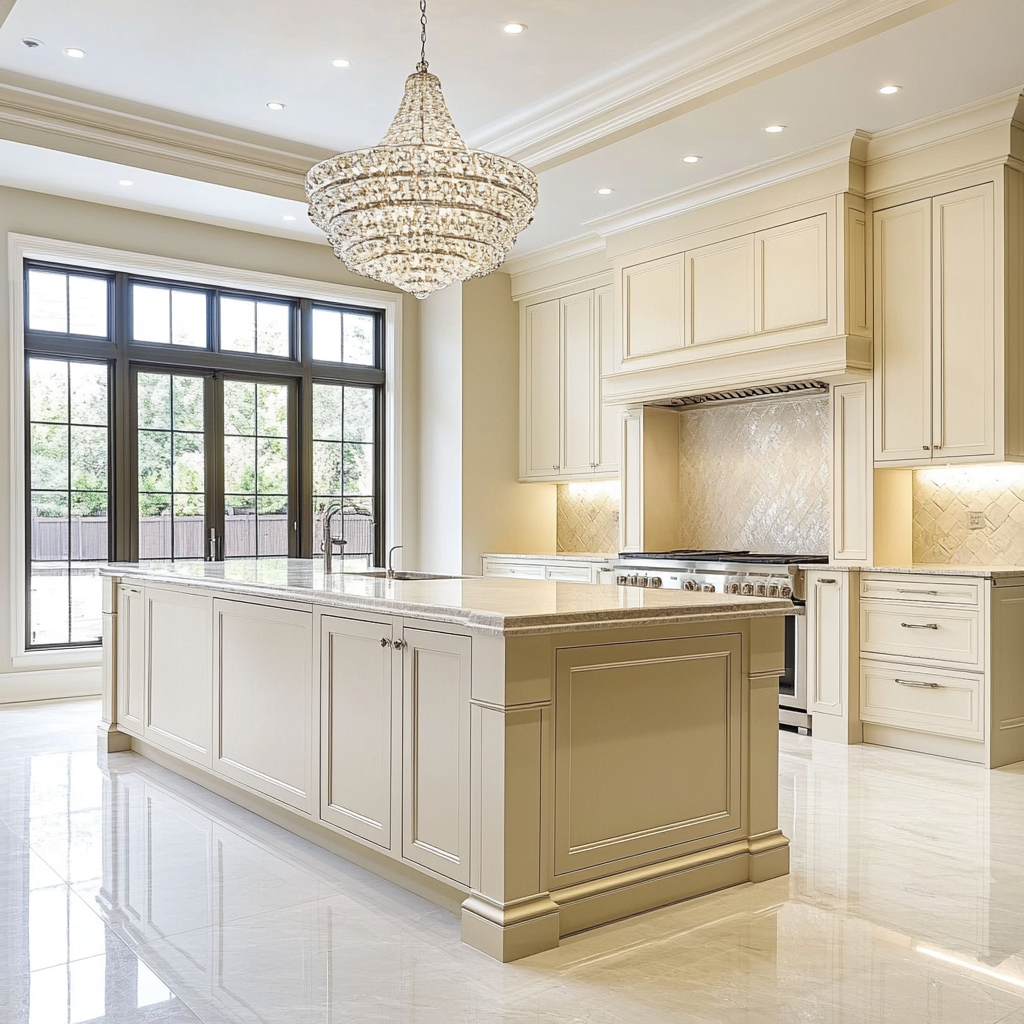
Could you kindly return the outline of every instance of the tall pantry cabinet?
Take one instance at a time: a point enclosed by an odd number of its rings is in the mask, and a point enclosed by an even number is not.
[[[883,465],[925,466],[1024,459],[1024,360],[1022,356],[1022,190],[1022,175],[1014,169],[1001,166],[995,178],[903,202],[904,195],[875,201],[874,221],[875,327],[875,463]]]

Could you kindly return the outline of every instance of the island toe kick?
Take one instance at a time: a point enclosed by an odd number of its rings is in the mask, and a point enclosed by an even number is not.
[[[556,947],[563,935],[740,883],[763,881],[789,872],[788,841],[778,829],[777,685],[783,666],[783,620],[777,601],[751,605],[749,617],[654,619],[508,635],[410,615],[407,602],[401,616],[170,584],[166,581],[110,576],[106,582],[103,748],[140,750],[279,823],[443,904],[461,907],[463,941],[504,962]]]

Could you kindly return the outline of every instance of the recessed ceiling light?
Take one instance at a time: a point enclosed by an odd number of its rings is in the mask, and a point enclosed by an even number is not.
[[[350,66],[350,61],[342,58],[332,59],[331,64],[332,66],[338,68],[346,68]]]
[[[285,109],[285,104],[277,101],[271,101],[266,104],[267,108],[273,111],[280,111]]]
[[[613,194],[615,190],[609,187],[602,187],[595,190],[598,195],[606,196]]]
[[[67,56],[73,58],[80,59],[85,57],[86,53],[83,49],[75,47],[67,47],[63,49],[63,53]]]
[[[134,181],[130,179],[120,179],[118,182],[119,185],[125,187],[129,187],[134,185]]]
[[[773,124],[765,127],[763,130],[767,133],[775,134],[780,133],[786,130],[786,126],[779,124]]]
[[[687,155],[682,158],[682,162],[689,164],[694,164],[700,161],[703,158],[699,155]]]
[[[901,87],[894,85],[884,85],[877,90],[880,95],[892,95],[898,93]]]
[[[525,24],[516,22],[511,22],[503,25],[501,29],[502,32],[509,35],[518,35],[523,33],[527,27]]]
[[[286,214],[281,218],[285,221],[295,221],[296,217],[293,215]]]
[[[42,41],[33,37],[24,37],[20,40],[24,46],[31,49],[42,47],[44,45]]]

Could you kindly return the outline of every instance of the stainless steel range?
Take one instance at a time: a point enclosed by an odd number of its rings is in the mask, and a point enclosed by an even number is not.
[[[825,563],[829,559],[823,555],[794,555],[760,554],[743,551],[676,550],[665,552],[622,553],[614,564],[617,585],[787,598],[797,605],[803,605],[803,575],[797,567],[804,563]],[[801,732],[810,733],[811,721],[807,708],[805,620],[802,614],[786,617],[786,671],[780,678],[780,723],[797,727]]]

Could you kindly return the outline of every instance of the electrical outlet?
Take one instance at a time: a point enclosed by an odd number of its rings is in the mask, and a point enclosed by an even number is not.
[[[985,513],[981,511],[969,511],[969,528],[972,530],[983,529],[989,525]]]
[[[612,519],[614,523],[618,524],[619,520],[619,511],[615,510],[612,514]]]

